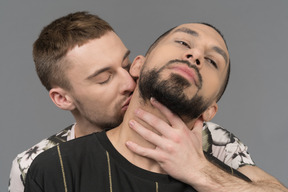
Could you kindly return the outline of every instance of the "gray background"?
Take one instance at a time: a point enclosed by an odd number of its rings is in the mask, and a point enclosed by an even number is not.
[[[156,37],[169,28],[185,22],[202,21],[210,23],[218,27],[224,34],[228,43],[232,62],[232,70],[230,83],[224,97],[219,103],[219,111],[214,121],[231,131],[249,146],[249,150],[257,165],[279,179],[283,184],[288,185],[288,154],[286,150],[288,145],[288,127],[287,123],[288,95],[287,77],[288,65],[288,0],[200,0],[196,1],[190,0],[144,0],[139,2],[131,0],[38,0],[1,0],[0,5],[0,88],[1,92],[0,101],[0,121],[1,125],[0,144],[0,191],[6,191],[11,163],[15,156],[41,140],[64,128],[74,122],[71,113],[58,109],[50,100],[48,94],[38,79],[34,69],[31,52],[33,43],[42,28],[53,20],[70,12],[86,10],[99,15],[111,24],[127,46],[132,51],[131,60],[138,54],[143,54],[149,45]]]

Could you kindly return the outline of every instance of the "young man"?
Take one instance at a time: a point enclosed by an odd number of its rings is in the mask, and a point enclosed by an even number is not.
[[[126,110],[135,87],[135,82],[130,76],[128,71],[131,63],[129,59],[129,51],[115,33],[112,28],[108,23],[97,16],[83,12],[77,12],[63,17],[56,20],[44,28],[35,42],[33,48],[33,55],[37,73],[42,83],[49,92],[50,97],[57,107],[71,112],[75,119],[76,123],[68,127],[59,133],[48,138],[42,141],[23,153],[19,154],[13,162],[10,177],[10,192],[24,191],[24,186],[25,176],[29,167],[35,156],[58,143],[63,142],[95,132],[102,130],[104,128],[113,128],[121,123]]]
[[[224,41],[217,31],[212,27],[202,24],[184,24],[166,33],[152,48],[146,57],[138,56],[129,72],[136,77],[140,74],[139,83],[135,90],[122,123],[117,127],[108,131],[89,135],[69,142],[63,143],[39,155],[33,162],[27,175],[25,191],[134,191],[195,191],[195,189],[199,191],[238,191],[243,186],[249,186],[254,191],[261,188],[254,182],[250,183],[241,179],[232,176],[216,166],[204,157],[201,139],[202,121],[210,121],[218,110],[217,102],[224,91],[227,84],[230,64],[228,51]],[[136,142],[150,151],[162,151],[158,148],[174,149],[171,145],[163,145],[155,138],[165,136],[161,129],[170,123],[176,127],[186,125],[183,131],[190,132],[188,128],[192,129],[191,133],[196,140],[190,140],[192,145],[187,146],[188,150],[184,151],[180,148],[181,154],[180,158],[185,159],[187,164],[176,164],[177,169],[164,165],[150,158],[149,154],[135,145]],[[159,104],[152,99],[152,105],[149,101],[153,96],[175,113],[179,115],[185,124],[178,119],[178,123],[166,117],[170,113],[164,110],[164,115],[159,109]],[[144,139],[137,133],[139,125],[133,119],[137,120],[141,125],[147,128],[153,137]],[[230,185],[218,185],[222,179]],[[145,111],[149,112],[151,116],[146,119],[147,115]],[[180,180],[172,179],[167,173]],[[213,181],[217,187],[210,185]],[[276,183],[270,190],[275,189]],[[282,187],[278,183],[276,187]],[[158,119],[156,123],[155,115]]]
[[[192,24],[185,26],[179,26],[171,32],[169,31],[162,36],[152,45],[147,54],[147,59],[145,63],[160,63],[169,57],[163,57],[168,51],[170,58],[177,57],[177,53],[185,52],[182,56],[183,60],[171,59],[167,65],[168,70],[174,69],[176,74],[179,74],[192,81],[198,89],[193,100],[185,100],[185,96],[181,94],[180,88],[167,81],[157,84],[158,80],[155,74],[161,75],[166,68],[162,67],[157,72],[153,67],[153,70],[145,70],[145,64],[142,70],[142,76],[145,71],[150,75],[142,80],[146,88],[143,95],[147,98],[153,96],[170,108],[173,112],[180,115],[181,119],[176,116],[163,106],[154,101],[154,107],[161,111],[166,121],[161,120],[161,118],[141,110],[137,110],[137,118],[140,119],[140,124],[135,121],[129,122],[132,129],[153,147],[141,146],[141,142],[128,142],[127,146],[130,150],[139,155],[156,161],[165,172],[171,176],[191,185],[199,191],[288,191],[278,180],[257,167],[245,166],[236,169],[243,173],[251,179],[253,183],[248,183],[223,172],[215,167],[204,158],[201,148],[204,136],[202,130],[202,126],[196,126],[190,132],[191,126],[187,120],[187,112],[191,111],[192,117],[197,118],[201,111],[189,108],[194,101],[194,106],[198,105],[198,109],[207,109],[200,117],[206,121],[212,119],[217,110],[216,103],[220,98],[224,91],[229,77],[223,75],[220,79],[224,77],[224,83],[220,87],[212,84],[218,82],[212,78],[215,73],[210,73],[206,78],[200,74],[209,72],[209,67],[205,66],[207,61],[218,73],[218,78],[222,70],[228,67],[228,74],[229,76],[229,57],[227,50],[213,45],[213,39],[209,39],[209,34],[213,35],[207,26],[202,26],[198,24]],[[190,65],[188,61],[195,63],[198,68],[194,73],[174,63]],[[168,95],[167,90],[160,91],[156,87],[160,87],[167,85],[171,90]],[[206,93],[210,93],[213,99],[209,101],[209,97],[201,97],[201,90]],[[217,53],[219,57],[225,60],[225,65],[219,62],[218,58],[213,55],[213,51]],[[172,46],[173,41],[182,45],[182,50]],[[201,82],[202,78],[209,85],[207,89],[203,88]],[[189,87],[189,85],[174,77],[184,87]],[[219,87],[218,92],[211,92],[215,86]],[[212,104],[207,108],[204,102]],[[156,93],[146,91],[155,89]],[[144,127],[150,127],[153,131],[148,130]],[[178,102],[172,99],[179,97]],[[213,27],[219,34],[223,37],[219,31]],[[156,49],[151,56],[152,49]],[[189,92],[184,88],[184,93]],[[217,35],[213,38],[217,39]],[[182,120],[187,124],[185,125]]]
[[[129,51],[114,32],[112,28],[108,23],[97,16],[84,12],[76,12],[60,18],[45,27],[34,44],[33,53],[37,73],[42,83],[49,92],[50,97],[57,107],[71,112],[77,122],[58,133],[43,140],[29,149],[19,154],[13,161],[10,176],[9,191],[14,192],[23,192],[26,173],[32,161],[37,155],[59,143],[66,141],[108,128],[116,127],[121,121],[129,103],[130,96],[134,90],[135,84],[127,71],[130,66],[129,55]],[[245,165],[254,165],[245,145],[230,133],[217,125],[210,122],[204,125],[204,131],[206,140],[203,144],[207,152],[212,154],[216,157],[230,166],[236,169]]]

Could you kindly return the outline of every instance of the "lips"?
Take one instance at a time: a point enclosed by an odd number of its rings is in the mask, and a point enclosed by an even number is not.
[[[198,88],[200,87],[199,82],[199,80],[196,72],[194,68],[191,68],[185,64],[180,65],[178,64],[176,65],[171,66],[168,68],[170,68],[174,71],[172,72],[176,72],[188,80],[193,82]]]
[[[123,105],[122,106],[122,110],[125,110],[126,111],[129,105],[132,95],[130,95],[125,101]]]

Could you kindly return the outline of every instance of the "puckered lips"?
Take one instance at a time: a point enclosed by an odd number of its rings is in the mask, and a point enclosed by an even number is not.
[[[132,95],[130,95],[124,102],[122,106],[121,111],[126,112],[128,108]]]

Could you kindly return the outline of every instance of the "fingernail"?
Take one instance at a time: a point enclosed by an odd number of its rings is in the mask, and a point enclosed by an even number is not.
[[[158,101],[153,97],[151,97],[150,100],[152,103],[156,103]]]
[[[132,144],[132,142],[130,141],[126,141],[126,145],[129,146],[133,145]]]
[[[135,125],[135,122],[132,120],[129,121],[129,126],[132,127],[136,126]]]
[[[134,111],[136,115],[139,115],[140,111],[140,109],[137,109]]]

